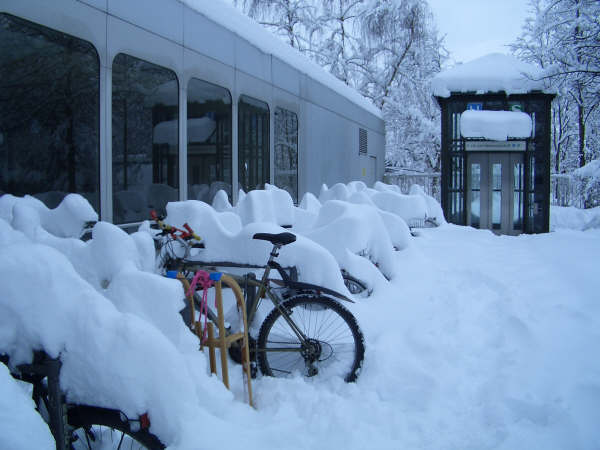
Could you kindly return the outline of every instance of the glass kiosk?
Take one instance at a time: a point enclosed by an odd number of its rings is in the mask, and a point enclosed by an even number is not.
[[[498,234],[540,233],[549,231],[550,185],[550,137],[551,103],[554,95],[535,91],[524,94],[508,95],[504,92],[482,94],[470,93],[453,93],[448,97],[435,97],[441,109],[442,148],[441,153],[441,178],[442,206],[446,219],[452,223],[491,230]],[[505,136],[504,140],[481,137],[473,137],[473,133],[461,131],[461,115],[470,110],[526,113],[532,126],[526,136]]]

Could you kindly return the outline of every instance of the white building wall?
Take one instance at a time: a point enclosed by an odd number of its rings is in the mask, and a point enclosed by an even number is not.
[[[244,39],[176,0],[52,0],[2,0],[0,10],[91,42],[98,52],[101,69],[100,103],[101,113],[101,184],[102,218],[112,220],[111,145],[112,141],[111,112],[112,89],[111,80],[112,61],[117,54],[124,53],[173,70],[178,77],[180,92],[180,120],[186,116],[185,104],[187,85],[193,77],[228,88],[232,96],[233,194],[237,196],[237,101],[242,94],[257,98],[269,104],[271,115],[271,180],[273,180],[273,114],[277,105],[298,114],[299,132],[299,197],[308,191],[318,194],[321,185],[360,179],[371,183],[373,178],[382,180],[384,164],[384,121],[337,92],[316,81],[278,58],[263,52]],[[368,130],[369,154],[376,160],[360,158],[358,151],[358,128]],[[185,198],[185,164],[180,167],[181,197]],[[180,121],[180,140],[186,142],[184,120]],[[180,145],[180,162],[186,163],[185,145]],[[374,163],[375,174],[370,168]]]

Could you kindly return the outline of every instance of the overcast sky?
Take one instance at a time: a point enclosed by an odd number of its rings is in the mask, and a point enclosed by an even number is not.
[[[454,62],[467,62],[489,53],[497,52],[509,54],[510,52],[506,45],[512,43],[519,34],[527,13],[527,0],[428,0],[436,19],[440,35],[445,36],[445,46],[450,52],[450,65]]]

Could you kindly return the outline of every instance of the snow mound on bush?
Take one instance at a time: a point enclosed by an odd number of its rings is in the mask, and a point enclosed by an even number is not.
[[[59,237],[79,237],[84,225],[88,222],[97,222],[98,216],[94,209],[84,197],[78,194],[70,194],[66,195],[59,205],[55,209],[50,209],[42,202],[34,197],[27,195],[22,198],[16,197],[10,194],[6,194],[0,197],[0,217],[10,223],[14,220],[14,214],[13,210],[16,204],[26,205],[37,212],[39,224],[47,231],[52,234]]]
[[[52,450],[56,448],[54,439],[47,425],[43,420],[41,416],[35,409],[35,405],[30,395],[11,377],[7,367],[0,363],[0,422],[2,429],[0,435],[0,448],[15,450],[45,449]]]
[[[395,193],[402,194],[402,192],[399,186],[387,184],[379,181],[375,181],[373,189],[382,192],[386,192],[390,191]]]
[[[215,195],[212,202],[212,206],[216,211],[220,212],[231,211],[233,208],[229,201],[227,193],[223,190],[219,190]]]
[[[371,198],[373,202],[378,208],[396,215],[400,217],[405,221],[408,222],[414,219],[425,219],[427,216],[427,211],[428,209],[426,200],[421,195],[405,195],[390,191],[382,191],[374,194]]]
[[[325,247],[334,255],[340,266],[359,279],[368,280],[377,278],[375,264],[387,278],[392,278],[396,271],[392,244],[384,224],[378,213],[376,208],[365,204],[353,204],[337,200],[330,200],[321,207],[314,228],[306,233],[307,237]],[[364,256],[363,261],[357,260],[356,255]]]
[[[600,228],[600,207],[598,207],[587,209],[581,209],[573,207],[562,207],[553,205],[550,209],[550,230],[553,231],[561,229],[569,229],[582,231]]]
[[[236,233],[232,233],[224,226],[219,216],[225,213],[218,213],[208,205],[199,201],[189,200],[188,201],[167,203],[167,213],[166,222],[181,228],[186,221],[203,239],[206,248],[193,250],[189,258],[204,262],[229,262],[261,266],[265,266],[273,245],[266,241],[253,239],[254,234],[262,232],[271,233],[279,233],[288,231],[271,222],[252,222],[244,226]],[[347,293],[336,262],[330,253],[318,244],[298,234],[296,242],[282,247],[278,261],[284,267],[297,266],[299,280],[325,286],[343,293]],[[259,198],[251,191],[246,197]]]
[[[409,228],[404,220],[398,216],[383,210],[378,209],[367,193],[364,191],[355,191],[349,198],[349,202],[357,204],[365,204],[375,208],[383,223],[394,248],[397,250],[401,250],[405,248],[409,245],[410,236],[410,232]]]
[[[409,195],[418,195],[422,196],[425,200],[427,209],[426,210],[426,217],[435,220],[437,225],[445,224],[447,223],[444,217],[443,211],[440,205],[435,198],[426,194],[422,186],[413,183],[409,191]]]
[[[329,188],[328,189],[327,185],[323,184],[320,191],[318,199],[322,204],[330,200],[336,200],[347,201],[351,193],[350,189],[346,185],[342,183],[338,183]]]
[[[186,427],[219,426],[220,420],[208,413],[224,403],[232,403],[232,395],[220,386],[220,382],[207,374],[206,359],[197,349],[197,341],[186,328],[175,307],[166,306],[158,310],[161,304],[180,306],[183,293],[177,282],[154,275],[137,272],[137,276],[126,279],[127,271],[119,271],[109,288],[118,293],[123,312],[105,296],[82,278],[65,255],[46,245],[23,241],[22,234],[10,229],[5,223],[0,228],[3,242],[14,242],[2,247],[0,254],[0,271],[8,282],[0,283],[0,329],[2,333],[0,352],[9,354],[13,364],[30,362],[33,349],[44,349],[50,356],[62,358],[61,384],[66,391],[68,401],[120,409],[130,418],[148,412],[152,425],[151,429],[167,444],[176,443]],[[164,323],[176,324],[179,330],[165,330]],[[163,330],[157,326],[157,317],[160,313]],[[119,246],[118,242],[111,242],[111,247]],[[177,342],[173,342],[173,334],[178,336]],[[185,422],[180,420],[185,410]]]
[[[247,193],[239,199],[234,209],[239,216],[244,225],[256,222],[267,222],[274,223],[278,225],[292,225],[294,221],[294,204],[290,194],[286,191],[267,184],[265,190],[254,190]]]

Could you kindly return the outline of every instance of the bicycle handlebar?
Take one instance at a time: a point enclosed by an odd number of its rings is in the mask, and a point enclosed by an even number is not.
[[[194,230],[186,223],[184,223],[183,228],[185,228],[185,231],[183,230],[163,222],[164,217],[156,215],[158,214],[153,209],[150,213],[151,218],[155,221],[158,227],[162,232],[164,234],[169,234],[175,239],[179,238],[183,240],[188,240],[193,239],[199,242],[202,241],[202,238],[194,232]]]

